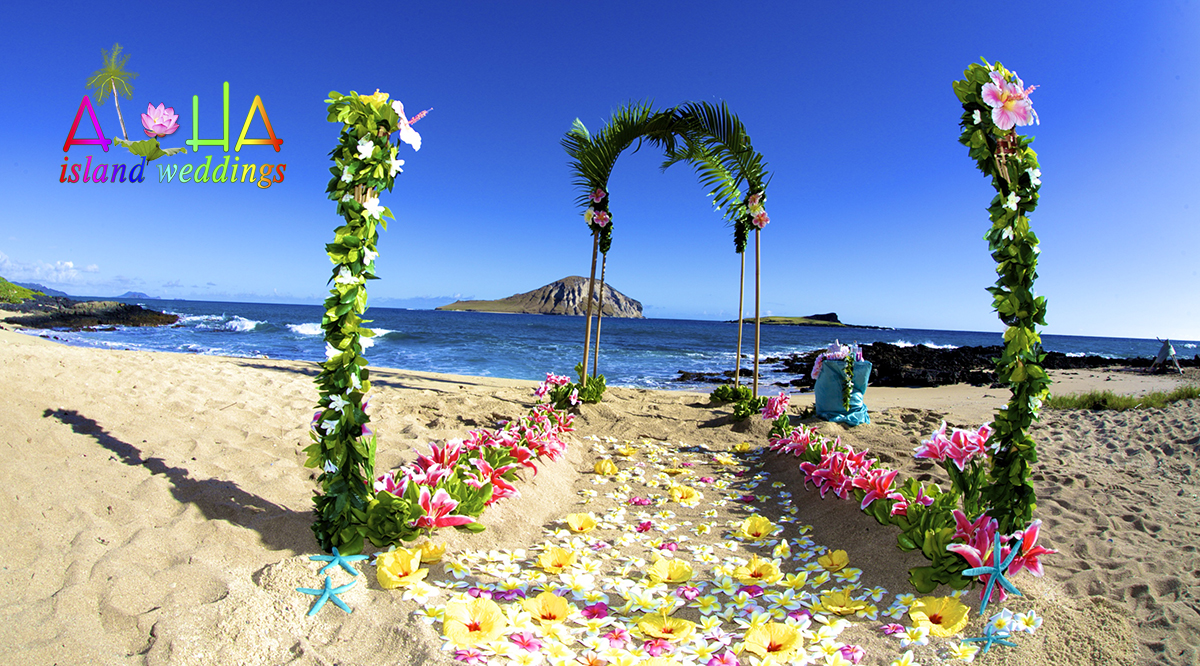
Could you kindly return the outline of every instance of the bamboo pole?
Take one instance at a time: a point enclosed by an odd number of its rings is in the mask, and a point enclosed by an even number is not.
[[[592,361],[593,365],[592,372],[592,378],[596,377],[598,373],[598,362],[602,319],[603,313],[604,294],[606,267],[607,253],[603,253],[601,261],[601,268],[600,291],[598,301],[598,306],[595,343],[595,347]]]
[[[592,300],[594,292],[594,284],[596,264],[598,252],[599,230],[595,230],[593,234],[594,239],[591,266],[591,272],[589,280],[589,289],[586,315],[587,319],[585,339],[585,349],[583,361],[581,368],[580,381],[586,384],[585,380],[591,347],[592,305]]]
[[[760,315],[761,273],[761,244],[760,239],[761,229],[755,228],[755,250],[756,254],[755,273],[755,347],[753,389],[753,397],[758,398],[760,342],[761,319]]]
[[[744,291],[745,269],[745,251],[739,253],[741,261],[739,284],[739,305],[737,321],[738,325],[738,336],[737,351],[735,357],[735,386],[740,386],[740,361],[743,344],[744,310]]]

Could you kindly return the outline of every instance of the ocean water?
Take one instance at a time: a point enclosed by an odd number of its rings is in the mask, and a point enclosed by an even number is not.
[[[581,317],[411,310],[373,307],[365,314],[378,334],[366,355],[371,365],[410,370],[536,380],[544,379],[546,371],[572,376],[574,366],[582,360],[585,319]],[[176,326],[52,333],[64,342],[81,346],[316,361],[325,359],[320,306],[140,299],[127,301],[180,316]],[[677,382],[678,371],[711,372],[733,369],[738,325],[719,321],[604,318],[600,334],[601,349],[599,370],[612,386],[664,389],[695,389],[709,386]],[[846,342],[953,347],[1003,344],[999,333],[910,329],[835,329],[800,326],[762,326],[761,354],[766,358],[825,347],[837,337]],[[1161,344],[1156,340],[1043,335],[1044,349],[1071,354],[1093,354],[1117,358],[1155,356]],[[1179,358],[1197,356],[1197,341],[1172,341]],[[753,324],[745,325],[743,355],[753,354]],[[760,380],[766,385],[777,379],[763,366]],[[744,357],[744,368],[753,362]]]

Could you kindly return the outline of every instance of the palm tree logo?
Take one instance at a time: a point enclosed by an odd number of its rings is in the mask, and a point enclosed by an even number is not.
[[[94,72],[85,84],[95,92],[98,105],[103,105],[110,91],[114,100],[125,140],[129,141],[119,103],[119,98],[122,94],[128,99],[132,99],[132,88],[129,81],[139,75],[131,72],[127,72],[124,68],[129,56],[121,57],[122,47],[116,42],[110,51],[102,50],[104,67]]]

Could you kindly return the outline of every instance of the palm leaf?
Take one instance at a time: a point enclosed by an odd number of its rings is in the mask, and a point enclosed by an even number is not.
[[[97,104],[102,105],[106,100],[108,95],[114,91],[128,99],[132,99],[132,87],[129,81],[137,76],[137,73],[127,72],[124,68],[129,56],[121,57],[122,48],[117,42],[110,51],[102,49],[103,68],[94,72],[86,82],[87,86],[95,91]]]

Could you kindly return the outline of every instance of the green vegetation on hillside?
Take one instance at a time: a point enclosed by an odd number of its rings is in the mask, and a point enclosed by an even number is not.
[[[780,316],[769,316],[761,318],[761,323],[767,325],[798,325],[817,326],[840,327],[848,327],[845,323],[835,322],[799,316],[794,317]],[[754,318],[744,318],[742,323],[754,323]]]
[[[1044,403],[1044,407],[1051,409],[1085,409],[1098,411],[1103,410],[1123,411],[1132,409],[1155,408],[1163,408],[1173,402],[1200,397],[1200,387],[1192,385],[1183,385],[1169,392],[1155,391],[1142,396],[1128,395],[1118,395],[1109,390],[1059,396],[1050,396]]]
[[[0,277],[0,302],[11,303],[16,304],[32,298],[35,294],[40,295],[45,295],[40,292],[35,292],[29,289],[15,285]]]

